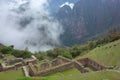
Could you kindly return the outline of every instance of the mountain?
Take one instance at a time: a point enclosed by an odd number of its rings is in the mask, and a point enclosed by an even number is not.
[[[71,3],[75,3],[80,0],[50,0],[49,4],[50,6],[50,11],[51,9],[52,13],[56,13],[59,9],[61,5],[67,2]]]
[[[75,3],[73,9],[70,8],[70,6],[66,5],[60,8],[56,15],[57,19],[63,24],[65,32],[62,36],[63,43],[66,45],[70,45],[80,43],[93,36],[98,35],[107,31],[110,29],[120,25],[120,10],[119,12],[120,6],[120,0],[79,0],[79,1]]]

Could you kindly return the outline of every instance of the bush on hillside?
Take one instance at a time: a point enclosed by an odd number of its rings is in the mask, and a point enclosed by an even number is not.
[[[40,61],[46,59],[46,53],[42,52],[40,52],[38,53],[33,54],[38,58],[36,59],[39,59]]]
[[[2,47],[0,51],[4,54],[11,54],[13,52],[13,48],[9,46],[10,47],[4,47],[6,46]]]
[[[16,57],[29,58],[31,57],[32,53],[28,51],[22,50],[15,50],[12,52],[12,56],[13,55]]]

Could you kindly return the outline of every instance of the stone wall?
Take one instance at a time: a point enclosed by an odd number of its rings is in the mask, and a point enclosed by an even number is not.
[[[4,63],[0,63],[0,71],[7,71],[12,70],[16,70],[20,68],[22,68],[22,63],[18,63],[14,65],[10,66],[6,66]]]
[[[88,62],[88,58],[82,58],[84,59],[79,59],[76,61],[80,63],[84,66],[87,66]]]
[[[0,64],[0,71],[4,70],[3,69],[3,66],[1,62]]]
[[[30,77],[29,74],[28,70],[27,72],[27,67],[25,66],[23,66],[23,70],[25,75],[25,77]]]
[[[88,66],[93,68],[94,70],[98,70],[97,71],[106,69],[106,67],[100,64],[93,60],[89,59],[88,60]]]
[[[0,52],[0,58],[4,58],[6,56]]]
[[[14,58],[16,59],[8,60],[5,62],[10,65],[21,62],[24,60],[21,58]]]
[[[90,72],[88,70],[84,69],[84,68],[81,64],[76,61],[73,61],[66,63],[56,66],[50,68],[44,69],[39,72],[38,71],[37,73],[35,68],[31,63],[32,67],[28,67],[31,68],[30,70],[29,68],[30,75],[33,76],[45,76],[49,74],[57,72],[62,71],[73,68],[77,68],[80,72],[85,73],[86,72]],[[32,68],[33,68],[34,69],[32,69]]]
[[[45,62],[40,65],[40,70],[45,70],[49,68],[50,68],[50,64],[47,62]]]
[[[25,62],[27,66],[29,63],[36,64],[37,62],[37,60],[33,59],[29,59],[31,60],[28,60]]]
[[[99,71],[100,70],[106,69],[108,68],[100,64],[95,61],[90,59],[91,58],[82,58],[84,59],[79,59],[77,60],[78,62],[83,64],[84,66],[89,67],[95,70]]]
[[[94,69],[95,70],[99,71],[100,70],[106,69],[106,67],[100,64],[95,61],[88,58],[78,59],[74,61],[60,56],[59,57],[50,62],[51,61],[47,61],[43,62],[38,68],[35,64],[37,63],[37,59],[34,57],[30,59],[27,59],[22,62],[15,64],[11,66],[7,66],[3,63],[0,63],[0,71],[16,70],[22,67],[23,66],[24,66],[28,65],[29,71],[30,72],[28,72],[30,76],[45,76],[49,74],[57,72],[62,71],[73,68],[77,68],[80,72],[84,73],[89,72],[86,68],[85,70],[85,67],[89,67]]]
[[[0,63],[0,71],[7,71],[12,70],[16,70],[20,68],[22,68],[22,66],[25,66],[29,64],[29,63],[36,64],[37,62],[37,60],[33,55],[32,58],[25,60],[24,60],[21,58],[17,58],[12,60],[8,60],[8,61],[4,63]],[[11,64],[13,65],[10,65]]]
[[[14,65],[16,69],[16,70],[20,68],[22,68],[23,64],[21,63],[22,62],[18,63]]]
[[[4,71],[15,70],[15,66],[8,66],[4,68],[1,70]]]
[[[37,76],[43,76],[53,73],[57,72],[62,71],[73,68],[74,67],[74,63],[72,62],[68,62],[70,63],[67,63],[54,67],[43,71],[37,74]]]
[[[31,63],[27,64],[29,65],[29,75],[32,76],[36,76],[37,75],[37,71],[33,64]]]
[[[56,66],[66,63],[70,62],[72,61],[68,59],[60,56],[59,57],[55,59],[52,61],[52,65],[53,67]]]
[[[89,72],[89,71],[85,69],[83,65],[76,61],[74,63],[74,67],[78,69],[81,73],[84,73]]]

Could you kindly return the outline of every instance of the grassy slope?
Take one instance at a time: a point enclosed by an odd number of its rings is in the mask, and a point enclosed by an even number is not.
[[[103,46],[95,48],[95,49],[91,51],[86,55],[83,57],[88,57],[95,60],[96,61],[104,65],[109,66],[116,66],[114,65],[120,66],[120,40],[113,42]]]
[[[100,72],[94,72],[83,74],[80,76],[78,80],[120,80],[120,76],[119,78],[120,72],[112,71],[102,71]]]
[[[99,72],[92,72],[83,74],[78,71],[78,70],[74,68],[72,69],[60,72],[55,73],[47,76],[45,80],[120,80],[120,76],[119,78],[120,72],[115,71],[111,70],[112,71],[108,70]]]
[[[65,71],[52,74],[46,77],[45,80],[120,80],[120,76],[119,78],[120,72],[114,71],[106,71],[96,72],[92,72],[84,74],[82,74],[75,69],[70,69],[72,70],[67,70]],[[98,47],[91,51],[87,54],[84,56],[82,57],[88,57],[95,60],[100,63],[107,66],[112,66],[116,65],[120,66],[120,40],[113,42],[100,47]]]
[[[74,67],[73,69],[67,70],[60,72],[55,73],[47,76],[48,80],[78,80],[80,75],[82,74],[76,69]]]
[[[2,72],[0,72],[0,80],[15,80],[21,77],[24,77],[24,74],[22,69],[15,71],[10,70],[12,71]]]
[[[120,40],[113,42],[100,47],[98,47],[88,53],[87,55],[83,56],[84,57],[89,57],[104,65],[108,66],[112,66],[116,65],[120,66],[120,61],[119,63],[120,59]],[[96,72],[92,72],[85,74],[80,74],[75,72],[71,70],[69,70],[71,71],[67,70],[64,72],[64,71],[62,72],[53,74],[48,77],[48,80],[61,80],[60,73],[62,77],[63,74],[63,76],[62,80],[120,80],[120,76],[119,78],[120,72],[112,71],[106,71]],[[63,73],[68,73],[66,72],[70,72],[69,74],[65,74]],[[55,77],[56,76],[58,77]]]
[[[120,72],[114,71],[110,70],[112,71],[106,71],[108,70],[99,72],[93,72],[82,74],[77,70],[75,69],[69,69],[71,70],[67,70],[62,72],[58,72],[47,76],[42,78],[33,78],[19,79],[20,80],[120,80],[120,76],[119,78],[120,75]]]
[[[51,74],[42,79],[45,80],[120,80],[120,76],[119,78],[120,72],[114,71],[106,71],[96,72],[92,72],[84,74],[81,74],[78,70],[73,68],[74,69],[67,70],[62,72],[58,72],[53,74]],[[104,65],[111,66],[117,65],[120,66],[120,61],[119,63],[120,59],[120,40],[113,42],[103,46],[95,48],[95,49],[91,51],[86,55],[82,57],[89,57]],[[35,80],[39,80],[37,79],[32,79]],[[4,80],[3,78],[2,80]],[[9,78],[8,80],[10,80]],[[117,46],[114,46],[115,45]],[[0,79],[1,80],[1,77]]]

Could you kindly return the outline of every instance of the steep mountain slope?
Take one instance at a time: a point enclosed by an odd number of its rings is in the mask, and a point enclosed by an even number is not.
[[[90,37],[95,35],[98,34],[99,34],[106,31],[112,27],[118,26],[120,21],[120,10],[119,12],[120,6],[120,0],[80,0],[74,5],[73,9],[69,9],[71,8],[68,6],[64,6],[58,11],[57,16],[58,20],[63,24],[65,30],[65,34],[62,37],[63,40],[66,45],[71,45],[73,42],[73,44],[77,43],[81,43],[80,42],[85,40],[86,37]],[[69,44],[68,42],[69,40]]]
[[[120,52],[119,54],[120,50],[120,40],[113,42],[100,47],[98,47],[91,51],[86,55],[83,57],[88,57],[95,60],[96,61],[104,65],[109,66],[120,66]]]

